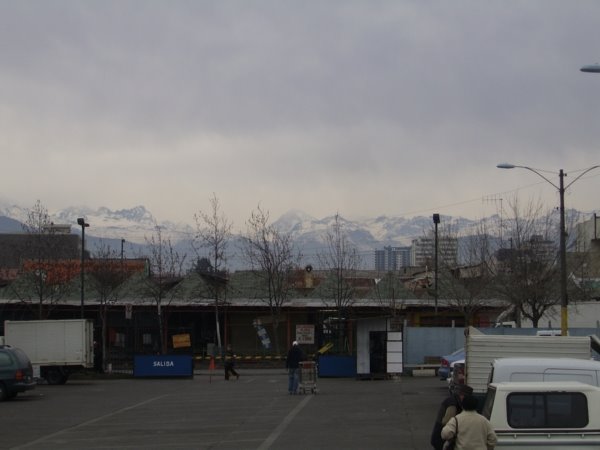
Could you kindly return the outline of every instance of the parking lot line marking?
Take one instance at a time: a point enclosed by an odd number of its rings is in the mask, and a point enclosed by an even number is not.
[[[169,394],[165,394],[160,396],[149,399],[131,406],[125,407],[119,410],[113,412],[87,421],[59,431],[37,439],[20,446],[14,447],[14,449],[18,449],[25,448],[41,443],[47,440],[68,432],[76,430],[80,428],[97,422],[103,420],[107,418],[138,407],[161,399],[167,396]]]
[[[304,407],[312,397],[312,396],[307,396],[289,413],[277,427],[258,448],[257,450],[268,450],[271,446],[287,427],[291,423],[294,418]]]

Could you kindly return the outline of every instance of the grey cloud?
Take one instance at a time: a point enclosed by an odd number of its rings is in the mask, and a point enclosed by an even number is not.
[[[578,73],[579,66],[597,60],[599,3],[592,1],[566,2],[554,0],[519,2],[462,0],[457,2],[385,1],[265,2],[206,1],[4,2],[0,4],[0,96],[1,132],[14,155],[38,155],[14,162],[22,168],[53,155],[39,156],[43,151],[106,171],[120,163],[127,167],[117,168],[115,192],[124,191],[122,181],[137,163],[149,176],[137,175],[136,196],[157,196],[151,177],[168,176],[165,164],[176,174],[170,184],[176,193],[186,192],[192,184],[179,174],[197,175],[198,191],[228,191],[243,177],[249,177],[257,188],[239,187],[240,204],[255,204],[274,193],[273,204],[284,210],[307,199],[296,194],[306,182],[322,193],[323,204],[314,208],[334,210],[338,200],[358,213],[368,208],[388,213],[424,203],[436,204],[501,190],[510,184],[506,177],[482,185],[479,174],[505,159],[532,165],[596,164],[597,120],[600,115],[600,78]],[[145,202],[137,197],[130,204],[111,205],[110,199],[96,202],[116,208]],[[442,192],[431,188],[442,180],[448,187]],[[102,194],[89,191],[90,199]]]

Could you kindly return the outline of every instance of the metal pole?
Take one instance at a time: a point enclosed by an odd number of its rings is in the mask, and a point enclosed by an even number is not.
[[[85,228],[89,226],[89,224],[85,222],[85,218],[77,218],[77,224],[81,226],[82,230],[82,239],[81,262],[81,283],[80,281],[81,287],[81,318],[84,319],[84,272],[85,250]]]
[[[440,221],[440,217],[439,214],[434,214],[433,218],[435,229],[435,234],[434,269],[434,295],[435,303],[434,312],[437,321],[438,309],[438,244],[438,225]]]
[[[121,268],[121,272],[123,272],[124,258],[124,247],[125,239],[121,239],[121,251],[120,258]]]
[[[80,298],[81,302],[81,318],[84,319],[84,272],[85,250],[85,223],[81,223],[82,231],[82,241],[81,264],[81,294]]]
[[[567,336],[568,332],[568,306],[567,283],[567,272],[566,249],[566,237],[565,216],[564,195],[565,191],[564,184],[564,173],[562,169],[559,170],[559,185],[560,207],[560,278],[561,300],[561,336]]]
[[[438,310],[438,225],[439,224],[435,223],[435,313],[437,316]]]

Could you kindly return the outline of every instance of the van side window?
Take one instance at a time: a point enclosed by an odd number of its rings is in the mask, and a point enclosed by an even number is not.
[[[510,393],[507,398],[507,418],[509,425],[513,428],[582,428],[588,424],[588,409],[586,396],[578,392],[549,392],[547,393]]]

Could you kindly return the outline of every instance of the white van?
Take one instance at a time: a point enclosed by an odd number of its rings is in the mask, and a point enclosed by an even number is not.
[[[524,382],[577,381],[594,386],[600,386],[600,361],[571,358],[539,358],[511,357],[507,358],[496,359],[492,364],[492,369],[489,378],[489,383],[512,382]]]
[[[511,450],[529,450],[533,449],[556,450],[576,449],[581,450],[596,450],[600,448],[600,388],[579,382],[563,381],[542,383],[532,382],[493,383],[489,386],[482,414],[489,419],[496,433],[498,440],[496,448],[510,447]]]

